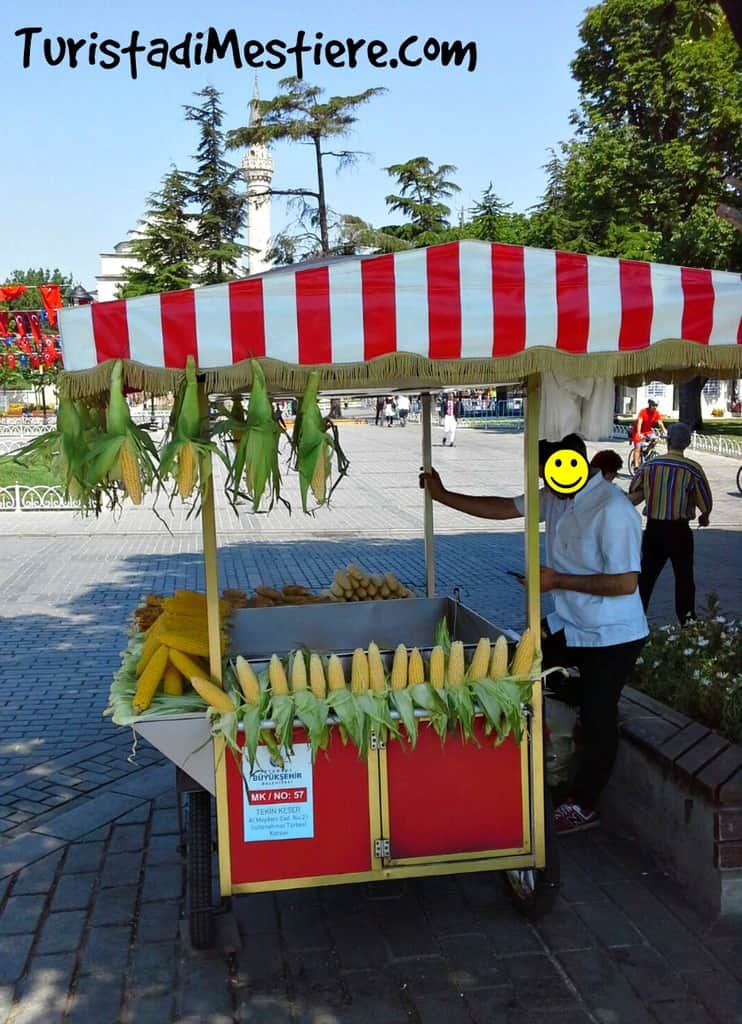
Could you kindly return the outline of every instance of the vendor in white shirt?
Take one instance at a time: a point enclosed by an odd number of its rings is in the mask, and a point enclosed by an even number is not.
[[[559,442],[540,444],[541,474],[546,485],[540,492],[540,519],[545,522],[545,563],[541,568],[541,591],[552,592],[554,610],[547,617],[548,635],[542,640],[544,667],[558,665],[578,667],[580,677],[569,681],[572,692],[564,695],[579,706],[584,741],[583,758],[570,797],[555,810],[558,831],[563,833],[592,828],[600,823],[595,807],[600,793],[610,777],[617,750],[617,705],[622,690],[649,632],[638,589],[641,560],[641,520],[624,493],[603,478],[601,471],[588,468],[585,442],[577,435],[569,435]],[[432,499],[470,515],[492,519],[511,519],[525,514],[524,498],[456,494],[445,489],[436,470],[420,476],[421,486],[427,486]],[[585,471],[578,490],[565,494],[549,471],[549,455],[560,459],[563,452],[574,453],[573,461]]]

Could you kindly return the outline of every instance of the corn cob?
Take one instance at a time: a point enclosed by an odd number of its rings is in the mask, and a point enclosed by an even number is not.
[[[501,679],[507,675],[508,667],[508,649],[507,640],[504,635],[499,635],[493,648],[489,671],[489,677],[494,680]]]
[[[370,687],[372,691],[383,692],[386,688],[386,675],[384,666],[378,646],[373,642],[368,646],[369,677]]]
[[[254,705],[260,705],[260,686],[257,677],[249,663],[244,657],[238,655],[235,662],[235,670],[239,684],[247,703]]]
[[[318,654],[312,653],[310,657],[310,687],[313,694],[320,699],[326,697],[326,684],[325,675],[321,659]]]
[[[163,629],[159,625],[161,618],[153,624],[147,632],[145,642],[142,648],[136,668],[136,675],[140,676],[145,669],[150,660],[161,644],[159,637]]]
[[[368,657],[363,649],[357,648],[353,653],[351,675],[351,689],[354,694],[359,694],[369,688],[369,668]]]
[[[193,676],[202,677],[209,674],[202,663],[192,658],[187,654],[171,647],[169,650],[169,661],[180,671],[184,677],[189,678]]]
[[[257,512],[264,493],[268,490],[269,508],[280,498],[281,478],[278,456],[278,448],[281,430],[273,415],[273,407],[267,388],[263,371],[259,363],[251,359],[252,382],[245,426],[236,449],[228,485],[236,502],[239,497],[244,475],[245,492],[252,505],[253,512]]]
[[[178,468],[178,474],[177,483],[179,496],[183,499],[188,498],[192,492],[196,482],[196,461],[191,443],[184,442],[179,453],[177,458]]]
[[[429,667],[431,686],[436,689],[443,689],[445,681],[445,657],[443,648],[439,646],[435,646],[431,651]]]
[[[328,686],[329,690],[340,690],[345,689],[346,683],[342,664],[339,658],[334,654],[330,656],[328,663]]]
[[[469,674],[472,679],[478,679],[486,677],[488,671],[490,659],[490,640],[486,637],[482,637],[479,641],[472,659],[469,670]]]
[[[191,684],[198,694],[211,706],[221,712],[234,712],[236,708],[233,702],[227,694],[218,686],[204,678],[195,675],[190,677]]]
[[[194,655],[205,658],[209,658],[209,647],[208,638],[204,636],[196,634],[189,635],[178,631],[167,628],[160,632],[160,642],[172,648],[187,654]]]
[[[528,626],[523,632],[517,646],[516,650],[510,670],[511,676],[519,676],[526,675],[530,672],[533,662],[535,654],[535,647],[529,626]]]
[[[394,690],[404,689],[407,685],[408,679],[408,654],[405,644],[399,644],[396,648],[392,664],[391,679],[391,688]]]
[[[270,661],[269,668],[269,679],[272,692],[275,695],[287,695],[289,692],[288,682],[285,670],[279,657],[275,654],[273,654]]]
[[[305,392],[295,422],[292,437],[293,463],[299,474],[300,491],[303,511],[308,512],[307,500],[310,489],[318,505],[328,502],[335,485],[328,490],[328,482],[330,477],[332,454],[336,456],[338,475],[337,484],[347,471],[348,462],[340,446],[336,431],[331,422],[323,417],[318,405],[319,374],[313,370],[309,375]]]
[[[183,692],[183,677],[179,670],[169,661],[165,667],[163,677],[163,692],[168,695],[181,696]]]
[[[133,444],[127,437],[123,443],[120,450],[121,478],[127,494],[135,505],[141,505],[143,497],[141,473]]]
[[[169,650],[167,646],[161,645],[151,659],[139,679],[132,703],[135,713],[140,713],[146,710],[150,705],[158,686],[162,679],[169,656]]]
[[[456,687],[460,687],[464,681],[465,670],[463,641],[454,641],[451,645],[448,664],[447,681],[449,686]]]
[[[291,687],[294,692],[307,689],[308,683],[306,666],[304,656],[301,651],[297,651],[294,656],[292,664],[291,677]]]
[[[422,656],[418,648],[414,648],[410,653],[408,668],[408,685],[411,686],[418,684],[423,683],[425,678],[424,664]]]

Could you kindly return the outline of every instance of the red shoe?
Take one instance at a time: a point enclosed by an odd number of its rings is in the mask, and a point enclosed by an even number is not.
[[[570,800],[556,807],[554,814],[557,832],[561,835],[599,827],[600,819],[596,812],[583,807]]]

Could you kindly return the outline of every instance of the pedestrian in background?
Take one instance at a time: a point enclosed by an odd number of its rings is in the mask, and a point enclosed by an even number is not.
[[[447,445],[451,447],[455,446],[455,439],[457,423],[456,410],[457,403],[453,394],[449,393],[445,398],[445,411],[443,424],[444,434],[442,442],[443,446]]]
[[[636,504],[645,501],[647,521],[642,543],[641,573],[639,587],[643,605],[646,612],[656,581],[669,558],[675,577],[675,610],[681,625],[695,618],[694,544],[690,523],[699,510],[698,523],[700,527],[708,526],[712,503],[712,494],[705,473],[699,464],[685,457],[684,452],[691,440],[691,431],[684,423],[676,423],[667,430],[668,453],[645,464],[635,475],[630,485],[629,496]]]
[[[400,426],[405,428],[410,408],[410,402],[406,395],[401,394],[397,396],[396,405]]]
[[[395,414],[395,404],[392,397],[388,396],[385,401],[384,408],[384,416],[386,425],[392,428]]]
[[[376,400],[376,404],[375,425],[379,427],[383,414],[386,400],[383,396],[379,396]]]
[[[594,455],[590,462],[590,467],[594,469],[599,469],[606,480],[612,483],[623,465],[623,458],[614,450],[607,449],[600,451]]]

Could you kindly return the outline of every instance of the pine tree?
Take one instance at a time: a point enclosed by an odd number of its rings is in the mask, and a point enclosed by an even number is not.
[[[347,136],[357,119],[353,111],[373,97],[386,91],[380,88],[370,88],[359,94],[342,97],[330,97],[325,103],[319,100],[324,90],[294,77],[281,79],[279,86],[283,91],[270,100],[258,101],[258,119],[252,124],[228,133],[226,146],[231,149],[286,140],[310,144],[314,151],[317,188],[270,189],[267,194],[286,197],[298,203],[300,211],[299,222],[306,227],[303,235],[293,239],[282,236],[275,253],[284,252],[296,255],[299,246],[311,252],[314,247],[318,256],[328,256],[332,253],[330,215],[326,194],[324,161],[329,157],[336,159],[341,167],[353,164],[362,153],[350,150],[331,151],[323,147],[328,138]]]
[[[125,283],[121,289],[121,296],[126,297],[184,289],[190,287],[193,276],[197,252],[196,241],[188,212],[190,190],[183,173],[174,167],[163,179],[161,191],[150,194],[142,232],[131,246],[131,255],[138,259],[140,267],[125,270]]]
[[[385,201],[391,210],[401,213],[409,219],[409,223],[398,228],[388,227],[385,231],[398,234],[405,239],[412,240],[418,245],[430,244],[439,240],[436,236],[449,228],[450,208],[444,201],[460,190],[459,186],[446,177],[458,169],[453,165],[443,164],[436,168],[428,157],[420,156],[403,163],[384,168],[397,182],[399,193],[387,195]]]
[[[199,269],[198,284],[209,284],[227,281],[235,277],[238,271],[238,261],[246,247],[238,242],[246,218],[246,195],[237,189],[242,178],[240,170],[225,159],[225,136],[222,128],[223,112],[220,102],[220,93],[210,85],[195,95],[203,100],[200,106],[186,106],[186,119],[194,122],[199,126],[200,142],[194,158],[197,162],[197,170],[187,174],[191,200],[199,207],[195,217]]]

